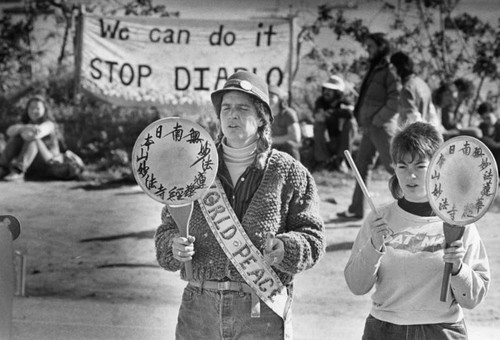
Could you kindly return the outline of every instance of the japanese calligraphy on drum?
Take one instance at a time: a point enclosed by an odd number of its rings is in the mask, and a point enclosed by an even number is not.
[[[183,205],[194,201],[201,197],[211,185],[216,176],[218,164],[218,157],[214,141],[206,130],[197,124],[189,120],[175,117],[161,119],[152,123],[144,129],[136,140],[132,153],[132,169],[137,182],[144,192],[157,201],[170,205]]]
[[[460,136],[447,140],[432,157],[427,174],[426,182],[428,198],[435,213],[445,221],[455,225],[464,225],[474,222],[485,214],[494,200],[498,186],[498,168],[492,153],[482,142],[475,138],[467,136]]]

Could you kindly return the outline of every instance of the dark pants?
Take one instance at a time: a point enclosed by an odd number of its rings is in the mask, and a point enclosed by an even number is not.
[[[365,185],[368,178],[369,171],[375,160],[378,152],[381,161],[387,171],[392,175],[394,171],[391,164],[392,162],[390,154],[390,142],[395,133],[395,129],[392,129],[392,126],[382,127],[377,127],[372,125],[367,127],[363,133],[357,155],[355,160],[356,166]],[[356,186],[353,195],[351,204],[348,209],[351,212],[362,217],[364,216],[364,204],[365,200],[363,192],[360,186],[356,182]]]
[[[344,150],[352,151],[353,142],[356,136],[357,125],[354,118],[350,119],[346,119],[343,124],[340,132],[338,131],[334,131],[329,128],[328,121],[324,122],[315,122],[313,127],[314,139],[314,157],[316,162],[325,162],[329,160],[334,156],[338,159],[344,159]],[[326,140],[325,132],[328,132],[329,141]]]
[[[364,332],[362,340],[446,340],[464,340],[468,339],[467,331],[464,320],[454,323],[423,324],[421,325],[398,325],[382,321],[375,318],[370,314],[366,320]]]

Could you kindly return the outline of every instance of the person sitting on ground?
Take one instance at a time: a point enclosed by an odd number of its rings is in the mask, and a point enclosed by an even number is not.
[[[398,51],[391,56],[390,61],[395,68],[397,73],[401,80],[402,88],[400,92],[398,111],[399,113],[399,126],[404,126],[416,121],[425,121],[437,127],[441,132],[442,128],[435,106],[432,102],[432,91],[426,82],[421,78],[415,74],[414,63],[412,59],[404,52]]]
[[[488,102],[483,102],[478,107],[477,111],[483,121],[479,125],[483,135],[481,141],[489,148],[493,155],[495,159],[500,171],[500,120],[494,106]]]
[[[27,172],[39,175],[47,173],[50,169],[49,163],[54,158],[60,155],[59,142],[59,137],[56,125],[51,113],[48,109],[47,104],[44,97],[37,95],[30,98],[26,104],[26,108],[19,123],[10,126],[6,132],[8,139],[7,144],[0,156],[0,177],[7,181],[14,181],[23,180]]]
[[[469,80],[463,78],[459,78],[451,83],[444,83],[437,89],[433,92],[433,101],[440,110],[441,112],[441,123],[444,128],[443,136],[446,141],[450,138],[461,135],[466,135],[478,138],[482,138],[482,133],[478,127],[471,126],[471,127],[465,125],[463,121],[469,115],[467,111],[467,103],[472,97],[474,93],[474,84]]]
[[[322,91],[321,96],[315,101],[314,116],[314,156],[316,164],[316,168],[326,168],[330,170],[341,170],[345,159],[344,150],[352,151],[352,144],[356,134],[357,126],[353,113],[354,106],[349,101],[345,95],[346,86],[344,81],[340,76],[332,75],[329,80],[322,85]],[[325,133],[328,132],[328,142]]]
[[[287,92],[272,84],[269,88],[269,97],[271,109],[274,114],[274,121],[271,127],[272,135],[272,147],[277,150],[285,152],[289,154],[300,162],[301,131],[296,111],[288,106],[287,97]]]

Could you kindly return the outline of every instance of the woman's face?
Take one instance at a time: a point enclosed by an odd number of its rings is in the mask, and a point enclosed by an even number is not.
[[[30,101],[27,108],[28,114],[29,117],[31,121],[35,122],[39,120],[44,116],[45,112],[45,106],[43,102],[39,100],[33,100],[31,101]]]
[[[425,179],[430,161],[427,157],[420,159],[409,154],[406,154],[394,167],[397,178],[400,186],[406,199],[411,202],[424,202],[428,201]]]
[[[230,91],[223,95],[220,114],[221,128],[226,140],[227,145],[233,148],[242,148],[247,146],[254,142],[258,137],[257,132],[259,127],[263,125],[263,121],[259,118],[251,96],[245,93],[237,91]]]

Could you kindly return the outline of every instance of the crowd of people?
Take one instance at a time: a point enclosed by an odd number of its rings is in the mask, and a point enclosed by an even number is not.
[[[275,128],[281,131],[277,138],[280,144],[275,147],[290,153],[303,162],[310,171],[327,170],[337,172],[344,172],[348,171],[344,153],[345,149],[354,155],[355,163],[364,182],[367,178],[370,170],[375,166],[383,166],[390,175],[394,174],[389,153],[389,143],[397,131],[413,122],[424,121],[436,127],[445,140],[458,136],[469,136],[477,138],[487,145],[494,155],[496,162],[500,164],[500,126],[498,108],[491,102],[487,100],[480,102],[475,113],[470,110],[475,93],[475,87],[471,80],[463,78],[442,82],[435,90],[418,74],[413,60],[409,54],[402,51],[393,52],[385,34],[373,33],[368,35],[364,43],[368,57],[368,66],[357,91],[351,86],[347,86],[344,78],[338,74],[333,74],[322,84],[312,110],[312,119],[309,124],[312,128],[312,136],[300,136],[296,116],[302,116],[287,105],[287,116],[292,117],[287,119],[290,130],[287,135],[288,143],[294,145],[293,151],[286,151],[283,144],[284,128],[280,126]],[[364,196],[358,184],[353,193],[352,200],[347,210],[338,214],[340,218],[362,219],[364,215]],[[275,135],[273,127],[273,141]]]
[[[365,216],[365,194],[357,182],[348,209],[338,213],[339,218],[364,219],[345,269],[345,279],[350,290],[356,295],[365,294],[374,289],[373,304],[365,325],[363,339],[468,339],[462,308],[473,308],[483,300],[489,287],[490,275],[487,254],[476,227],[470,224],[463,238],[445,246],[442,220],[435,215],[428,200],[425,180],[431,158],[443,141],[457,135],[469,135],[482,139],[497,158],[500,151],[500,124],[494,105],[485,101],[476,110],[482,121],[476,128],[463,127],[464,101],[470,97],[470,83],[462,79],[443,85],[434,95],[423,79],[416,74],[412,59],[403,52],[392,53],[390,44],[383,33],[372,33],[364,42],[370,60],[355,103],[350,101],[344,79],[334,74],[321,85],[321,92],[314,104],[313,142],[315,166],[309,169],[301,163],[302,140],[298,114],[288,103],[288,91],[268,84],[252,72],[239,71],[229,77],[222,88],[212,92],[211,98],[219,128],[216,144],[219,160],[213,195],[194,201],[190,219],[191,235],[181,236],[173,211],[179,207],[165,205],[155,236],[156,257],[160,267],[170,271],[180,271],[180,276],[186,283],[178,314],[175,339],[229,338],[242,339],[291,339],[293,288],[296,276],[316,265],[326,251],[324,224],[320,215],[318,191],[311,169],[340,170],[346,167],[345,150],[355,153],[355,161],[361,178],[365,183],[377,159],[391,176],[389,187],[395,201]],[[0,177],[7,181],[20,181],[31,171],[57,179],[62,161],[57,127],[44,97],[32,96],[27,100],[25,110],[18,123],[10,126],[6,132],[8,139],[0,158]],[[441,276],[436,274],[445,262],[452,265],[450,302],[444,304],[438,299]],[[402,241],[397,241],[398,234],[422,243],[422,234],[435,242],[419,250],[407,249]],[[229,251],[235,234],[245,241],[236,252]],[[225,221],[230,221],[226,230],[221,227]],[[186,263],[191,265],[192,272],[188,273]]]
[[[191,235],[182,235],[175,219],[177,206],[164,206],[155,236],[156,254],[159,265],[169,271],[180,271],[180,276],[186,283],[177,318],[175,339],[292,339],[292,313],[293,289],[295,276],[316,265],[326,251],[324,223],[320,217],[318,191],[312,173],[294,157],[272,147],[271,138],[272,125],[279,114],[284,114],[283,121],[288,121],[289,129],[280,127],[281,133],[295,136],[296,116],[285,107],[273,105],[266,83],[256,75],[244,70],[231,75],[221,90],[213,91],[211,98],[220,127],[216,145],[220,158],[213,193],[194,202],[190,225]],[[431,158],[444,141],[442,133],[433,124],[414,118],[416,114],[408,110],[409,124],[396,130],[398,101],[397,79],[390,69],[384,40],[375,35],[369,47],[372,64],[362,86],[361,99],[352,111],[343,106],[341,81],[337,77],[324,84],[324,92],[317,104],[319,114],[324,116],[328,110],[346,110],[343,127],[354,114],[363,130],[360,154],[374,154],[378,147],[386,146],[387,164],[395,165],[389,185],[395,201],[381,207],[367,216],[354,243],[344,274],[349,289],[356,295],[365,294],[374,289],[373,304],[366,321],[362,340],[436,339],[468,339],[462,308],[474,308],[484,299],[490,283],[489,261],[475,224],[469,224],[463,238],[445,245],[442,219],[435,214],[428,199],[425,181]],[[441,274],[444,263],[451,266],[451,287],[446,302],[439,301]],[[241,234],[246,243],[236,251],[229,251],[235,234]],[[316,129],[330,132],[322,116]],[[376,107],[381,107],[384,116],[378,117]],[[384,84],[383,88],[373,88],[373,84]],[[188,276],[188,262],[192,271]]]

